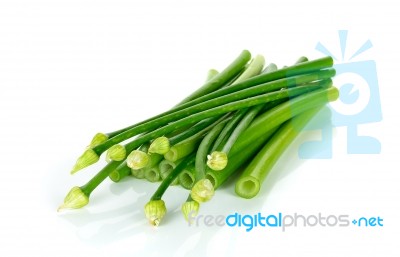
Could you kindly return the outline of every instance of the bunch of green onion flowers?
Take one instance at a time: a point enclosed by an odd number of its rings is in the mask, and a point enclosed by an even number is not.
[[[97,133],[73,166],[71,173],[75,173],[99,161],[103,153],[107,164],[99,172],[84,185],[73,187],[67,195],[58,210],[82,208],[88,204],[92,193],[107,177],[116,183],[125,179],[143,179],[160,185],[144,207],[144,213],[150,224],[158,226],[167,212],[167,206],[163,199],[164,194],[170,186],[180,185],[186,197],[181,209],[184,217],[188,220],[188,216],[199,213],[201,204],[211,200],[218,188],[230,178],[237,178],[234,190],[238,196],[249,199],[254,197],[260,192],[260,188],[277,161],[309,122],[330,102],[338,99],[339,91],[332,84],[332,79],[335,75],[332,58],[327,56],[313,61],[301,56],[293,65],[279,68],[273,63],[266,65],[263,55],[252,57],[249,51],[245,50],[223,70],[219,72],[213,69],[209,71],[205,83],[195,91],[172,108],[148,119],[109,133]]]

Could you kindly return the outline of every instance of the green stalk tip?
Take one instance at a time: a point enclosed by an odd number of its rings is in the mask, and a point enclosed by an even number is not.
[[[163,155],[167,153],[170,149],[170,143],[168,138],[166,137],[159,137],[155,139],[151,144],[148,151],[150,153],[155,153]]]
[[[108,135],[107,135],[103,133],[97,133],[92,139],[88,147],[89,148],[93,148],[103,143],[109,139]]]
[[[193,222],[193,218],[196,217],[199,211],[200,205],[198,202],[193,200],[194,201],[188,201],[183,204],[181,208],[181,210],[184,216],[185,220],[189,222],[190,224]]]
[[[116,144],[109,148],[106,155],[106,161],[109,162],[113,160],[114,161],[121,161],[125,159],[126,155],[126,150],[124,146],[119,144]]]
[[[57,210],[58,212],[64,209],[78,209],[83,207],[89,203],[89,197],[80,189],[82,188],[75,186],[77,187],[73,187],[67,195],[64,200],[64,202]]]
[[[149,222],[152,226],[158,226],[162,219],[165,215],[167,210],[165,204],[163,200],[151,200],[144,206],[145,214]]]
[[[121,177],[118,171],[116,170],[112,171],[109,175],[109,177],[112,181],[117,182],[121,180]]]
[[[138,150],[134,150],[128,155],[127,160],[127,166],[131,168],[132,169],[137,170],[145,167],[148,165],[150,158],[148,154],[142,151]]]
[[[208,201],[213,197],[214,193],[214,188],[210,180],[206,179],[202,179],[198,181],[193,187],[190,194],[193,200],[194,200],[199,203],[207,202]]]
[[[90,149],[87,149],[78,159],[75,164],[71,171],[71,174],[73,174],[82,169],[91,165],[95,163],[99,160],[99,157],[94,150]]]
[[[145,177],[145,173],[144,169],[140,169],[136,170],[137,169],[131,169],[131,175],[136,178],[139,179],[143,179]]]
[[[224,169],[227,165],[228,161],[228,157],[227,156],[224,152],[215,151],[208,155],[207,158],[207,164],[211,169],[219,171],[220,170]]]

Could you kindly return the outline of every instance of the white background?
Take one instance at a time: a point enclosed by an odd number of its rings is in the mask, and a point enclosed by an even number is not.
[[[399,42],[396,38],[399,26],[398,9],[392,1],[119,1],[0,1],[0,201],[0,256],[131,256],[136,253],[144,256],[400,256],[398,244],[400,180],[398,164],[399,128],[398,114],[399,106],[398,63]],[[314,49],[317,42],[321,42],[335,54],[341,56],[337,32],[340,28],[349,30],[348,54],[353,53],[369,38],[375,46],[358,57],[357,61],[376,60],[383,114],[383,122],[360,126],[360,132],[381,140],[382,150],[381,155],[348,155],[346,151],[346,128],[339,128],[335,131],[333,159],[327,160],[299,160],[296,153],[301,137],[278,164],[264,185],[260,196],[251,200],[244,200],[235,196],[232,183],[221,189],[212,201],[202,206],[201,214],[227,214],[237,211],[244,213],[273,213],[277,212],[311,214],[348,214],[352,216],[380,216],[384,218],[384,227],[366,228],[293,228],[284,233],[277,229],[255,229],[247,234],[243,228],[187,227],[178,209],[186,197],[185,191],[177,187],[168,191],[165,198],[169,212],[161,226],[155,230],[147,224],[142,209],[157,185],[132,179],[116,185],[108,181],[93,193],[90,205],[80,211],[57,214],[56,209],[72,186],[82,184],[95,174],[104,162],[70,177],[69,170],[94,133],[100,131],[107,132],[138,121],[167,109],[199,86],[210,68],[222,69],[243,49],[248,49],[254,54],[263,54],[268,62],[275,62],[280,66],[292,63],[301,55],[316,58],[322,56]]]

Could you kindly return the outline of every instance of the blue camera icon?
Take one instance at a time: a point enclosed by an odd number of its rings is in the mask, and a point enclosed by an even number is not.
[[[352,154],[379,154],[381,150],[381,145],[378,139],[370,136],[364,136],[358,135],[358,125],[379,122],[382,120],[382,114],[377,75],[375,62],[371,60],[367,61],[345,63],[334,65],[337,72],[334,82],[340,91],[340,97],[337,102],[331,104],[332,110],[332,122],[335,127],[343,126],[347,127],[347,153]]]
[[[347,154],[379,154],[381,151],[381,145],[379,140],[371,136],[359,135],[359,125],[374,123],[382,121],[382,114],[378,82],[376,66],[375,61],[371,60],[352,62],[345,62],[344,59],[347,42],[347,30],[339,31],[340,44],[342,52],[342,62],[334,65],[336,72],[336,76],[334,79],[334,85],[340,90],[340,96],[338,100],[330,104],[330,114],[326,111],[320,112],[311,124],[305,130],[321,130],[321,140],[306,142],[300,146],[299,153],[299,158],[332,158],[332,131],[333,127],[346,127],[347,131]],[[350,60],[372,47],[372,43],[368,40],[360,47],[358,51],[351,56]],[[315,48],[326,55],[330,55],[336,60],[338,59],[319,42]],[[331,123],[326,121],[331,119]],[[332,118],[327,119],[328,116]]]

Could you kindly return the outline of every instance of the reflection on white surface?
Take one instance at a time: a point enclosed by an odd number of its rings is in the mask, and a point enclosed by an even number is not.
[[[215,244],[215,240],[219,240],[218,247],[221,251],[218,256],[231,256],[237,245],[237,238],[241,233],[245,234],[244,229],[238,233],[232,233],[232,228],[225,226],[207,226],[203,223],[189,225],[184,219],[179,207],[185,201],[188,192],[178,186],[170,187],[164,196],[168,211],[159,227],[150,227],[144,215],[143,208],[159,184],[129,177],[118,183],[107,181],[92,193],[90,204],[82,209],[60,213],[59,218],[67,223],[76,231],[76,235],[83,241],[94,246],[118,245],[123,241],[128,241],[131,248],[126,251],[149,256],[157,256],[161,254],[167,256],[207,256],[209,246]],[[241,199],[234,194],[234,179],[229,180],[225,185],[218,189],[213,199],[209,202],[202,205],[199,215],[222,215],[226,216],[235,212],[244,213],[257,213],[266,207],[268,196],[278,182],[289,174],[305,161],[297,159],[297,146],[292,148],[296,150],[291,150],[286,153],[283,161],[277,163],[276,169],[280,172],[272,172],[263,186],[259,195],[251,200]],[[60,187],[53,186],[51,195],[59,194]],[[62,183],[63,178],[59,178],[58,183]]]

